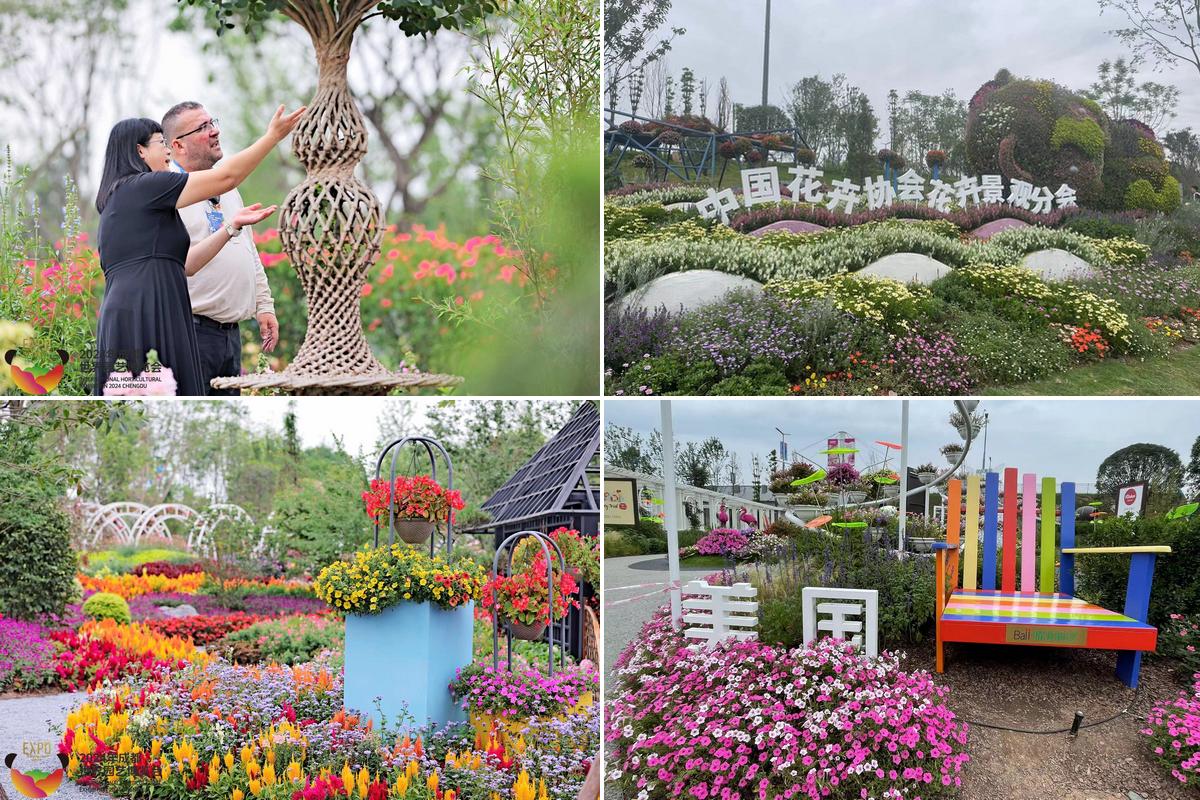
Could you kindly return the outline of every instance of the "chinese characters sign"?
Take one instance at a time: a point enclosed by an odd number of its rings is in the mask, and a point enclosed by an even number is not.
[[[866,210],[875,210],[896,204],[925,204],[939,211],[947,211],[953,202],[964,209],[971,205],[1004,203],[1036,213],[1048,213],[1054,209],[1076,205],[1076,191],[1064,182],[1054,193],[1047,187],[1035,187],[1026,181],[1012,180],[1006,197],[1001,175],[967,176],[951,183],[936,179],[929,181],[910,168],[890,182],[882,175],[866,178],[862,186],[847,179],[833,180],[828,190],[822,185],[823,170],[809,166],[797,166],[787,169],[794,179],[787,186],[794,200],[824,205],[832,211],[841,210],[849,214],[862,204]],[[704,218],[718,218],[727,225],[729,212],[746,207],[783,200],[779,167],[742,170],[742,197],[740,201],[731,188],[718,192],[710,188],[706,197],[695,205]]]

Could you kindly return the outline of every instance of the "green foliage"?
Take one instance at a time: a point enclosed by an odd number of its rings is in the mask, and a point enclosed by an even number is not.
[[[1062,116],[1055,123],[1051,139],[1051,146],[1056,150],[1068,145],[1077,147],[1092,159],[1097,158],[1103,155],[1105,144],[1105,138],[1104,131],[1096,121],[1090,118],[1079,120]]]
[[[631,526],[605,526],[603,533],[603,554],[604,558],[653,554],[664,554],[668,552],[666,532],[661,523],[643,519],[638,529]],[[679,530],[678,537],[680,549],[694,545],[708,532],[701,530]]]
[[[1171,614],[1200,615],[1200,515],[1194,515],[1189,519],[1166,520],[1162,517],[1144,517],[1137,520],[1108,518],[1103,523],[1077,528],[1077,541],[1085,547],[1115,547],[1167,545],[1173,548],[1171,554],[1160,554],[1156,559],[1154,579],[1150,600],[1148,622],[1156,626],[1168,625]],[[1077,594],[1088,601],[1116,611],[1123,610],[1131,559],[1129,555],[1084,555],[1076,556]]]
[[[351,552],[361,543],[372,538],[373,526],[363,510],[362,493],[368,486],[367,477],[361,466],[343,452],[339,452],[337,462],[325,466],[319,478],[307,477],[301,478],[298,486],[285,489],[276,496],[271,526],[275,530],[271,535],[273,548],[283,552],[300,567],[313,572]]]
[[[5,455],[0,462],[0,568],[0,615],[28,620],[41,614],[60,614],[74,593],[77,559],[71,547],[69,519],[58,508],[59,499],[65,492],[65,484],[27,471],[22,465],[36,461],[47,445],[42,430],[10,420],[0,420],[0,451]]]
[[[822,280],[774,281],[766,286],[764,290],[795,299],[814,299],[832,297],[839,311],[852,313],[859,317],[882,323],[890,328],[902,322],[912,321],[928,307],[931,294],[927,288],[918,284],[905,285],[897,281],[876,276],[846,273]]]
[[[1096,481],[1096,492],[1107,499],[1115,499],[1116,490],[1122,486],[1140,483],[1147,484],[1147,511],[1157,508],[1162,513],[1178,504],[1184,472],[1184,468],[1179,456],[1174,450],[1158,444],[1138,443],[1123,448],[1109,455],[1099,466]]]
[[[88,598],[82,605],[83,614],[94,620],[112,619],[122,624],[130,624],[131,616],[126,600],[119,595],[105,592],[99,592]]]
[[[165,561],[172,564],[191,564],[197,561],[197,555],[174,550],[159,548],[140,549],[134,545],[127,545],[114,549],[91,552],[84,555],[86,562],[81,569],[87,574],[95,576],[102,574],[124,574],[143,564],[158,561]]]
[[[1125,207],[1132,209],[1155,210],[1158,203],[1157,196],[1152,185],[1145,179],[1140,179],[1131,184],[1125,194]]]
[[[242,643],[242,651],[253,650],[258,662],[273,662],[289,665],[306,663],[325,650],[344,652],[345,638],[344,622],[340,618],[328,616],[293,615],[258,623],[228,634],[213,646],[217,649]]]
[[[399,22],[399,29],[409,36],[434,34],[441,30],[460,30],[477,22],[499,9],[499,0],[441,0],[435,5],[419,0],[382,0],[372,9],[370,5],[360,8],[360,17],[371,10],[387,19]],[[283,12],[290,4],[287,0],[185,0],[190,5],[205,5],[215,10],[219,33],[241,24],[251,30],[260,27],[274,14]]]
[[[1072,360],[1070,353],[1053,330],[1043,325],[999,316],[986,310],[980,310],[956,315],[948,327],[954,339],[972,358],[972,373],[987,383],[1004,384],[1023,383],[1063,372],[1071,366]]]

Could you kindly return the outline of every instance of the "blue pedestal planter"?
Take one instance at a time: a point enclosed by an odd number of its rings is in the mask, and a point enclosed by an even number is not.
[[[392,724],[406,709],[418,726],[430,720],[440,725],[466,719],[466,712],[452,700],[448,687],[459,669],[470,664],[473,656],[473,602],[452,610],[441,609],[428,602],[403,602],[376,615],[347,614],[345,626],[345,706],[371,716],[380,725],[375,697],[383,697],[378,706]]]

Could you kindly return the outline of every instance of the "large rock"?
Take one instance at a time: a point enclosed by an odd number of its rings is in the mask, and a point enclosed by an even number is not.
[[[987,240],[993,235],[1005,230],[1018,228],[1029,227],[1029,224],[1021,220],[1013,218],[1001,218],[985,224],[977,228],[970,233],[970,237],[983,240]]]
[[[678,313],[681,309],[689,311],[716,302],[729,292],[736,289],[762,290],[762,284],[750,279],[712,270],[691,270],[663,275],[625,296],[620,302],[624,308],[644,308],[650,311],[664,305],[671,313]]]
[[[859,274],[876,276],[893,279],[906,283],[915,281],[924,284],[928,284],[952,271],[952,268],[925,255],[913,253],[895,253],[879,260],[861,270]]]
[[[177,618],[189,617],[198,615],[198,611],[190,604],[183,604],[177,607],[165,606],[157,606],[158,610],[166,617]]]
[[[752,236],[760,236],[777,231],[784,231],[792,233],[814,233],[826,230],[824,226],[814,223],[798,220],[782,220],[770,224],[748,234]]]
[[[1022,260],[1022,265],[1032,270],[1041,272],[1044,279],[1054,281],[1058,281],[1072,277],[1081,277],[1091,272],[1092,268],[1086,261],[1066,251],[1059,249],[1048,249],[1029,254]]]

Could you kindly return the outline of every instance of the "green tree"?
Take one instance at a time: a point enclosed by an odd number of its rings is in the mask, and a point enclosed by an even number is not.
[[[366,542],[373,541],[373,526],[363,507],[362,494],[368,487],[367,472],[342,449],[340,443],[335,448],[319,447],[307,449],[303,452],[303,474],[296,487],[282,490],[274,502],[274,514],[271,519],[273,549],[313,572],[351,552]]]
[[[662,462],[661,437],[657,430],[651,432],[650,436],[646,439],[629,427],[619,426],[609,421],[604,428],[604,450],[606,463],[619,468],[650,475],[661,475]]]
[[[1187,489],[1187,494],[1189,498],[1195,498],[1200,495],[1200,437],[1199,435],[1192,445],[1190,456],[1190,460],[1187,467],[1185,484]]]
[[[683,106],[681,111],[685,115],[690,115],[693,111],[693,99],[696,89],[696,83],[693,71],[689,68],[685,67],[681,75],[680,82],[680,94]]]
[[[1122,57],[1113,61],[1105,60],[1098,66],[1096,82],[1082,94],[1098,102],[1113,121],[1135,117],[1156,131],[1174,119],[1179,97],[1179,88],[1149,81],[1138,84],[1136,68]]]
[[[1200,70],[1200,53],[1195,45],[1200,39],[1200,0],[1098,0],[1101,13],[1112,9],[1118,17],[1122,16],[1129,26],[1108,31],[1124,44],[1131,48],[1137,62],[1152,58],[1158,66],[1169,65],[1173,66],[1183,61]]]
[[[76,559],[71,546],[69,520],[58,506],[67,485],[61,476],[55,477],[32,471],[21,465],[36,463],[49,443],[44,429],[37,425],[0,418],[0,451],[5,459],[0,462],[0,551],[5,555],[0,561],[0,615],[28,619],[43,614],[60,614],[73,595]]]
[[[295,407],[295,399],[288,401],[287,410],[284,417],[284,451],[286,456],[280,476],[285,488],[290,487],[294,488],[298,486],[300,467],[300,454],[301,450],[297,430]]]
[[[685,33],[685,29],[677,27],[669,28],[669,34],[656,39],[658,32],[664,25],[671,6],[671,0],[604,0],[604,28],[605,36],[604,59],[609,108],[616,108],[623,83],[647,65],[662,58],[670,49],[674,38]]]
[[[1099,494],[1114,500],[1118,488],[1125,485],[1143,483],[1147,485],[1148,498],[1147,505],[1148,510],[1166,510],[1178,504],[1184,475],[1184,468],[1179,456],[1174,450],[1161,445],[1146,443],[1137,443],[1121,449],[1108,456],[1101,464],[1097,472],[1096,489]]]
[[[1181,129],[1170,131],[1162,137],[1162,143],[1169,153],[1172,161],[1188,170],[1195,171],[1200,170],[1200,139],[1189,126]]]

